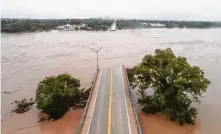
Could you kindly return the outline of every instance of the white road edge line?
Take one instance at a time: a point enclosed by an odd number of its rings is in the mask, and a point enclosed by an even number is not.
[[[129,130],[129,134],[131,134],[130,122],[129,119],[128,111],[126,97],[126,93],[123,79],[122,66],[120,66],[121,75],[123,88],[124,90],[124,95],[126,107],[127,115],[128,122]]]
[[[93,106],[92,115],[89,125],[88,129],[87,134],[89,133],[91,123],[93,116],[94,109],[97,97],[98,92],[100,85],[101,78],[102,76],[103,70],[102,68],[99,80],[97,89],[95,99]]]

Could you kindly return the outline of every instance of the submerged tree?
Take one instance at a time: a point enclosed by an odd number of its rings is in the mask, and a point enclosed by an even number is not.
[[[39,82],[36,92],[36,98],[37,108],[48,114],[51,118],[55,118],[56,119],[60,117],[65,114],[68,110],[69,107],[75,105],[81,101],[79,100],[83,95],[83,89],[80,89],[80,82],[79,80],[72,77],[71,75],[67,74],[61,74],[56,76],[47,77],[43,80]]]
[[[16,106],[15,110],[11,110],[13,111],[11,112],[20,113],[18,114],[26,112],[31,109],[31,106],[35,103],[33,99],[34,98],[31,98],[28,100],[25,98],[21,100],[16,100],[12,103],[10,104],[15,104]]]
[[[184,123],[193,124],[197,114],[197,110],[191,106],[192,102],[200,103],[199,97],[206,91],[207,87],[210,83],[210,81],[204,77],[204,72],[199,67],[195,66],[191,66],[184,57],[175,56],[171,49],[159,50],[161,49],[155,49],[155,55],[146,55],[143,59],[141,63],[133,68],[133,74],[130,74],[130,79],[131,84],[135,87],[139,87],[139,92],[142,94],[138,101],[142,108],[144,112],[154,114],[158,112],[166,112],[171,114],[171,120],[179,121],[180,125],[183,125]],[[154,92],[152,96],[144,94],[144,91],[149,89],[152,88]]]

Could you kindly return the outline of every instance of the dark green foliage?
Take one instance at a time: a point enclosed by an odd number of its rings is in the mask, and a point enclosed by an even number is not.
[[[170,21],[164,20],[166,21],[154,20],[117,20],[117,25],[118,29],[123,29],[144,28],[151,28],[151,26],[147,24],[154,23],[164,24],[166,28],[208,28],[217,27],[221,27],[221,23],[219,22],[214,22],[198,21]],[[145,24],[142,23],[147,23]]]
[[[1,31],[4,32],[12,33],[13,32],[22,32],[35,31],[39,29],[40,31],[40,22],[36,20],[18,20],[14,19],[16,20],[2,20],[3,23],[1,27]]]
[[[94,30],[100,30],[104,31],[108,30],[109,27],[105,25],[96,25],[94,28]]]
[[[142,21],[138,20],[132,19],[134,20],[117,20],[116,24],[117,24],[118,29],[129,29],[142,28],[147,28],[142,26],[144,25],[140,24],[141,23],[141,22]]]
[[[80,82],[79,80],[72,77],[71,75],[67,74],[60,74],[60,75],[48,77],[38,83],[38,86],[36,92],[36,98],[37,108],[48,114],[52,118],[58,119],[68,111],[69,107],[76,106],[73,108],[83,108],[86,102],[82,99],[86,100],[88,96],[85,97],[84,92],[83,94],[83,89],[80,89]]]
[[[161,50],[156,48],[155,55],[146,55],[143,59],[141,63],[133,69],[133,74],[129,74],[129,79],[131,84],[135,87],[139,87],[139,91],[141,95],[138,102],[146,113],[152,113],[154,114],[158,112],[164,112],[171,113],[171,120],[175,120],[179,121],[182,126],[185,123],[190,123],[194,124],[194,120],[197,114],[197,110],[191,106],[192,102],[200,103],[199,97],[202,93],[206,91],[207,87],[210,83],[210,81],[204,77],[204,72],[199,67],[195,66],[191,66],[184,57],[175,56],[171,49]],[[154,94],[151,96],[145,94],[145,90],[149,90],[147,89],[151,88],[154,90]]]
[[[11,33],[16,32],[25,32],[42,31],[42,30],[46,31],[54,29],[59,25],[71,24],[72,25],[78,25],[82,23],[87,24],[89,28],[85,28],[77,29],[75,30],[88,30],[86,31],[93,30],[108,30],[108,29],[113,22],[113,20],[97,19],[37,19],[39,20],[33,19],[2,19],[1,22],[1,32]]]
[[[127,71],[128,79],[130,83],[131,87],[132,85],[133,87],[132,82],[135,80],[133,76],[134,75],[134,71],[136,71],[132,68],[127,68],[126,71]]]

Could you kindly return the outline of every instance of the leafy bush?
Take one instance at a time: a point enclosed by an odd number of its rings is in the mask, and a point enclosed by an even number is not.
[[[154,114],[158,112],[164,112],[171,113],[171,120],[175,120],[179,121],[180,125],[187,123],[194,124],[194,120],[197,114],[197,110],[191,106],[192,102],[200,103],[199,97],[202,93],[206,91],[207,87],[210,83],[210,81],[204,77],[204,72],[199,67],[195,66],[191,66],[184,57],[176,57],[171,49],[161,50],[156,48],[155,55],[146,55],[140,64],[132,69],[133,71],[129,70],[130,82],[134,87],[139,87],[139,92],[141,96],[138,101],[142,108],[146,113],[152,113]],[[154,90],[154,94],[151,96],[145,94],[145,91],[151,88]]]
[[[52,118],[57,119],[59,118],[67,112],[69,107],[74,104],[73,100],[80,97],[82,95],[83,89],[80,89],[80,82],[79,80],[72,77],[71,75],[67,74],[62,74],[55,76],[47,77],[43,80],[38,83],[38,86],[36,92],[36,98],[37,108],[48,114]],[[74,102],[76,103],[79,102],[78,100]]]

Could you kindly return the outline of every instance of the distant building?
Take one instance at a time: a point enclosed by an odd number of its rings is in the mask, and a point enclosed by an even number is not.
[[[82,30],[80,29],[85,30],[87,30],[85,29],[90,30],[90,28],[86,27],[89,25],[82,23],[78,25],[73,25],[74,29],[77,30]]]
[[[64,28],[68,30],[74,29],[73,28],[73,26],[69,24],[66,24],[65,26],[64,24]]]
[[[87,27],[87,24],[82,23],[78,26],[83,27]]]
[[[139,24],[145,25],[149,25],[149,23],[141,23]]]
[[[149,23],[150,25],[150,27],[160,27],[158,28],[162,27],[165,27],[165,24],[157,23]]]
[[[59,30],[63,30],[68,31],[74,30],[75,26],[74,28],[74,25],[66,24],[65,25],[61,25],[57,26],[58,31]]]
[[[146,27],[155,28],[161,28],[165,27],[165,24],[159,23],[139,23],[142,25]]]
[[[60,25],[58,26],[57,27],[58,30],[63,30],[64,29],[64,25]]]
[[[92,29],[88,27],[87,26],[89,25],[82,23],[78,25],[73,24],[75,25],[68,24],[62,25],[57,26],[57,29],[60,30],[66,31],[81,30],[85,30],[89,31]]]

